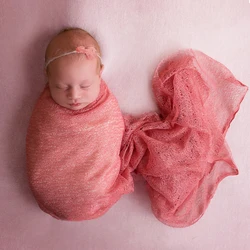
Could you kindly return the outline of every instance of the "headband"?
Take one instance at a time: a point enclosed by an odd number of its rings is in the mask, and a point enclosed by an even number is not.
[[[92,59],[96,56],[101,59],[102,59],[98,52],[96,50],[93,46],[87,47],[82,46],[78,46],[74,51],[67,52],[62,54],[58,56],[53,57],[50,59],[45,63],[45,69],[47,68],[50,63],[59,58],[65,56],[72,54],[86,54],[84,55],[88,58],[86,59]]]

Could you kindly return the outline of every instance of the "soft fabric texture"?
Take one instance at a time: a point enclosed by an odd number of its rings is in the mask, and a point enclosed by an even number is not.
[[[174,227],[186,227],[196,222],[203,214],[215,192],[217,186],[221,180],[227,176],[238,174],[238,170],[233,160],[225,138],[226,132],[240,105],[247,91],[247,87],[237,80],[225,66],[201,52],[189,49],[181,51],[168,60],[164,60],[160,63],[155,72],[152,85],[156,102],[159,108],[159,113],[146,114],[139,117],[125,116],[126,128],[127,132],[123,141],[121,153],[123,170],[129,168],[134,169],[145,178],[153,212],[161,222]]]
[[[156,69],[152,85],[155,98],[159,111],[135,117],[125,113],[123,119],[115,98],[108,90],[106,85],[102,80],[102,88],[98,99],[93,103],[79,111],[72,111],[55,104],[50,97],[48,87],[44,90],[37,103],[32,115],[27,136],[27,160],[30,185],[40,207],[46,212],[59,219],[74,220],[92,219],[102,215],[124,194],[134,191],[131,171],[141,175],[145,178],[154,215],[162,222],[173,227],[184,227],[195,223],[203,214],[215,192],[217,186],[221,180],[227,176],[238,174],[238,170],[233,160],[225,139],[226,132],[240,105],[247,91],[247,87],[237,80],[227,68],[218,62],[201,52],[190,50],[181,51],[168,60],[163,60]]]
[[[128,193],[134,190],[132,178],[129,173],[124,172],[120,176],[120,160],[119,156],[121,143],[124,130],[124,121],[116,99],[109,90],[105,82],[101,80],[101,86],[98,98],[93,102],[84,108],[79,110],[70,110],[60,106],[54,102],[50,95],[49,87],[47,85],[39,98],[33,111],[27,134],[26,147],[28,176],[31,189],[41,209],[58,219],[69,220],[83,220],[96,218],[103,214],[119,199],[122,194]]]

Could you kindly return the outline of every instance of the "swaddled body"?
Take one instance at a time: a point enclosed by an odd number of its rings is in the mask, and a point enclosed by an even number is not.
[[[129,176],[127,177],[120,175],[120,160],[119,156],[122,137],[124,132],[124,122],[119,107],[115,98],[108,89],[104,81],[101,81],[100,93],[96,101],[92,103],[85,108],[78,110],[69,110],[57,104],[52,100],[48,87],[45,88],[38,101],[35,107],[31,118],[27,136],[27,151],[28,173],[31,188],[40,207],[46,212],[57,218],[71,220],[76,220],[91,219],[99,216],[106,212],[120,197],[123,194],[133,191],[133,183]]]
[[[122,169],[119,156],[121,143],[124,131],[124,121],[116,99],[110,91],[101,77],[103,66],[100,60],[100,49],[94,38],[87,32],[77,29],[71,29],[59,33],[50,43],[46,51],[46,62],[45,67],[48,78],[48,82],[37,102],[32,114],[28,130],[26,147],[27,157],[27,167],[30,186],[39,205],[44,211],[59,219],[76,220],[93,219],[105,213],[123,194],[133,191],[133,185],[132,178],[127,170]]]

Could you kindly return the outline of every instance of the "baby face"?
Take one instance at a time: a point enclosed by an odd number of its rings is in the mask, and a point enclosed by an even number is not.
[[[86,58],[84,54],[73,54],[63,57],[59,58],[50,64],[49,69],[48,79],[51,96],[56,103],[66,108],[73,110],[77,110],[81,109],[85,107],[92,102],[97,98],[100,90],[101,72],[98,72],[97,67],[97,59],[95,58],[90,60]]]

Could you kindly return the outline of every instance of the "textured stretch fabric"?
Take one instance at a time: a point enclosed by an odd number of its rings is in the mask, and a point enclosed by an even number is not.
[[[186,227],[196,222],[204,213],[220,181],[227,176],[238,174],[238,170],[232,158],[230,150],[225,140],[226,132],[240,105],[248,89],[245,85],[235,79],[231,72],[223,65],[201,52],[189,49],[181,51],[168,60],[163,60],[158,66],[155,72],[152,83],[153,91],[159,112],[143,115],[139,117],[125,116],[126,132],[123,140],[121,152],[122,166],[124,170],[128,168],[133,169],[145,178],[153,212],[158,219],[165,224],[175,227]]]
[[[70,110],[59,105],[54,102],[50,95],[49,87],[45,88],[34,108],[30,121],[27,136],[27,148],[26,146],[28,176],[30,185],[36,199],[41,209],[58,219],[69,220],[80,220],[93,219],[102,215],[119,199],[122,194],[128,193],[134,191],[133,180],[131,175],[124,172],[120,176],[120,163],[121,161],[119,156],[121,143],[124,131],[124,121],[116,99],[110,92],[107,87],[106,83],[102,81],[98,98],[94,102],[82,109],[78,110]]]
[[[226,132],[240,105],[247,91],[247,87],[237,80],[226,67],[201,52],[189,49],[182,51],[167,60],[163,60],[158,66],[154,75],[152,85],[155,98],[159,110],[136,117],[126,114],[122,115],[115,98],[102,79],[101,90],[97,100],[81,110],[72,111],[58,105],[51,99],[48,87],[44,89],[33,111],[28,129],[26,145],[27,169],[31,189],[41,209],[58,219],[71,220],[79,220],[92,219],[102,215],[124,194],[134,191],[133,179],[131,175],[133,171],[145,178],[153,212],[157,219],[165,224],[175,227],[184,227],[195,223],[204,213],[220,181],[228,175],[238,175],[238,170],[232,158],[230,150],[225,140]]]

